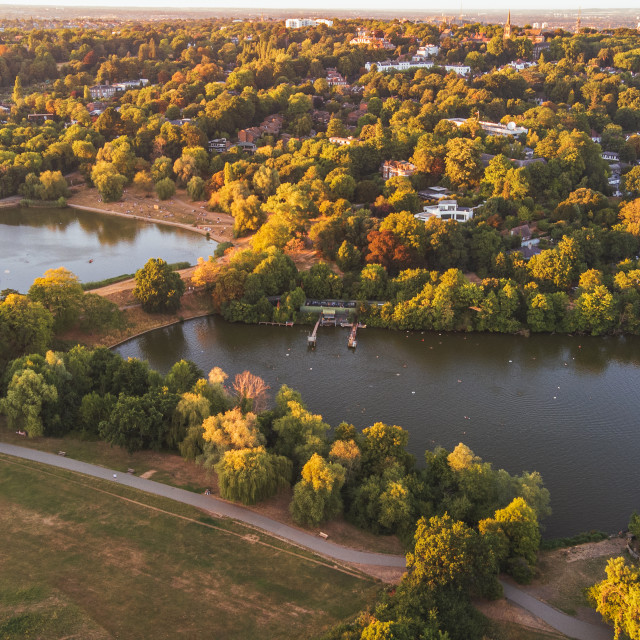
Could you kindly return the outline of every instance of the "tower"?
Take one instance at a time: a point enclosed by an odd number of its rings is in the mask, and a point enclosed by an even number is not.
[[[507,21],[504,28],[503,37],[504,40],[507,40],[511,38],[511,26],[510,15],[510,11],[509,9]]]
[[[575,28],[576,33],[579,33],[580,32],[581,24],[581,7],[579,7],[577,19],[576,24],[576,30]]]

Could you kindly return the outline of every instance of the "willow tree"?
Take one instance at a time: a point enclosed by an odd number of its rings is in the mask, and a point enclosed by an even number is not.
[[[229,450],[215,467],[218,478],[218,484],[222,498],[242,503],[247,505],[256,503],[274,495],[281,489],[289,485],[292,470],[291,463],[287,458],[268,453],[264,447],[256,447],[237,450]]]
[[[43,375],[30,369],[25,369],[21,372],[14,374],[9,385],[6,397],[2,401],[0,409],[7,415],[10,428],[25,431],[30,438],[44,435],[44,426],[42,416],[43,403],[57,402],[58,394],[55,386],[47,383]]]
[[[290,510],[293,518],[296,522],[315,526],[338,515],[342,509],[342,501],[340,492],[345,480],[345,470],[340,464],[329,462],[317,454],[313,454],[302,470],[302,479],[295,485],[293,499],[290,505]]]
[[[258,427],[257,416],[253,413],[243,414],[239,407],[237,407],[228,411],[206,418],[202,424],[204,444],[204,456],[203,465],[208,466],[215,465],[228,450],[250,449],[255,448],[265,444],[265,439]]]

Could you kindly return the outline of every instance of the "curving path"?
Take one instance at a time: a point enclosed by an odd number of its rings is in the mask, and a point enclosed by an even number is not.
[[[514,586],[501,580],[505,598],[525,609],[568,637],[578,640],[613,640],[613,631],[603,623],[599,625],[587,623],[567,615],[545,603],[540,601]]]
[[[406,566],[405,557],[359,551],[340,546],[266,517],[237,505],[229,503],[211,496],[205,496],[132,475],[120,473],[103,467],[56,455],[10,444],[0,443],[0,453],[82,473],[90,476],[112,481],[127,486],[194,506],[219,516],[228,517],[263,530],[275,536],[336,560],[366,565],[402,568]],[[568,637],[578,640],[612,640],[613,632],[605,625],[595,625],[578,620],[538,600],[509,583],[502,581],[505,598],[522,607]]]
[[[133,475],[114,471],[106,468],[53,454],[9,444],[0,443],[0,453],[38,462],[108,480],[127,486],[194,506],[219,516],[228,517],[263,530],[275,536],[339,561],[368,565],[404,568],[406,564],[404,556],[399,556],[359,551],[340,546],[313,535],[276,521],[239,506],[211,496],[205,496]]]

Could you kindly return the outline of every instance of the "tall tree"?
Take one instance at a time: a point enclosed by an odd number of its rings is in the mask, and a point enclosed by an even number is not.
[[[291,462],[283,456],[278,456],[267,452],[264,447],[242,449],[227,451],[222,459],[215,467],[221,496],[225,499],[241,502],[248,505],[258,502],[270,497],[289,484],[291,477]]]
[[[54,330],[59,331],[69,329],[77,320],[80,314],[83,292],[77,276],[63,267],[47,270],[43,277],[36,278],[29,290],[28,294],[31,300],[39,302],[52,313],[54,319]]]
[[[163,260],[159,258],[150,258],[144,267],[136,272],[136,286],[133,291],[134,297],[140,301],[145,311],[155,313],[166,312],[173,313],[180,307],[180,299],[185,290],[185,285],[180,275],[176,272]]]

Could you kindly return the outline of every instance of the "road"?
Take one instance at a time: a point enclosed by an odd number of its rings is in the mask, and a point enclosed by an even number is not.
[[[14,445],[0,443],[0,453],[41,463],[81,473],[90,476],[107,480],[194,506],[222,517],[228,517],[260,529],[280,538],[335,560],[366,565],[401,568],[406,566],[405,557],[359,551],[340,546],[266,517],[237,505],[226,502],[212,496],[205,496],[143,478],[57,455]],[[580,621],[534,598],[511,584],[501,581],[505,597],[543,620],[552,627],[571,638],[578,640],[612,640],[613,631],[605,625],[596,625]]]

